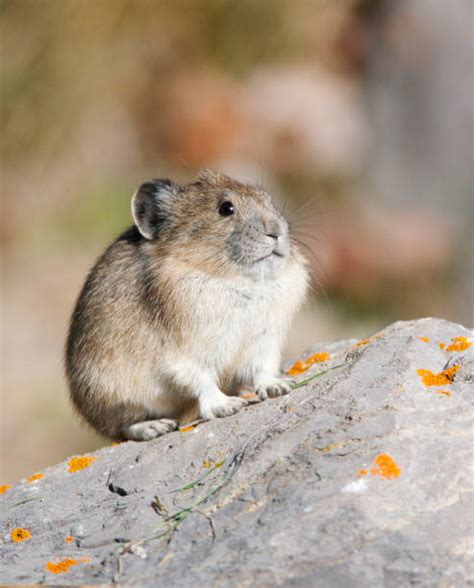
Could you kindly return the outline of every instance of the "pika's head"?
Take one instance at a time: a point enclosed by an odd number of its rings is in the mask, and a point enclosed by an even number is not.
[[[270,195],[261,188],[241,183],[223,174],[206,171],[199,175],[197,181],[180,187],[169,180],[154,180],[144,183],[132,197],[132,214],[136,226],[143,237],[159,250],[182,260],[196,268],[214,275],[230,275],[238,273],[256,279],[270,278],[282,271],[292,252],[287,221],[275,206]]]

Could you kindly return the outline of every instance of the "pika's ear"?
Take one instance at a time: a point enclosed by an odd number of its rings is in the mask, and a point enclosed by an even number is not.
[[[166,210],[171,200],[178,190],[178,186],[167,179],[155,179],[142,184],[132,197],[131,207],[133,220],[139,231],[146,239],[152,240],[157,237],[160,229],[166,220],[167,216]]]

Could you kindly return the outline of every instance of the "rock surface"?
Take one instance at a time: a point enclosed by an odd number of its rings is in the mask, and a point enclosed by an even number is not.
[[[67,462],[48,468],[40,480],[19,482],[0,496],[0,581],[4,584],[109,584],[113,582],[143,586],[299,586],[303,587],[428,586],[460,586],[472,583],[470,560],[473,548],[472,404],[474,393],[474,332],[443,320],[426,319],[395,323],[364,342],[348,341],[317,345],[302,357],[326,350],[332,359],[312,366],[298,381],[323,371],[322,375],[284,397],[249,406],[233,417],[200,424],[191,431],[175,432],[148,443],[130,442],[101,449],[87,467],[70,474]],[[422,369],[437,373],[455,366],[444,386],[426,386],[417,370]],[[10,535],[15,528],[27,529],[32,537],[15,543]],[[465,349],[447,350],[454,337],[467,337]]]

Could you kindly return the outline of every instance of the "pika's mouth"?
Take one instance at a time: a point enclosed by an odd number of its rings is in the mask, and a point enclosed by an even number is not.
[[[258,263],[273,256],[276,256],[280,258],[284,258],[285,256],[284,254],[278,251],[275,250],[262,257],[257,259],[254,263]]]

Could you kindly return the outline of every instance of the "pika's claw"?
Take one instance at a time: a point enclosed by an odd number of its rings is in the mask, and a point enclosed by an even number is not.
[[[271,381],[259,384],[256,388],[256,393],[262,402],[268,398],[272,398],[277,397],[290,393],[292,381],[289,379],[282,379],[276,378]]]
[[[158,437],[177,429],[178,425],[177,421],[169,419],[161,419],[157,420],[153,420],[136,423],[130,426],[125,430],[124,434],[127,439],[137,441],[147,441]]]
[[[247,400],[243,398],[233,396],[229,397],[222,395],[225,397],[220,402],[210,406],[209,405],[202,415],[204,419],[220,418],[232,415],[239,411],[240,409],[248,404]]]

